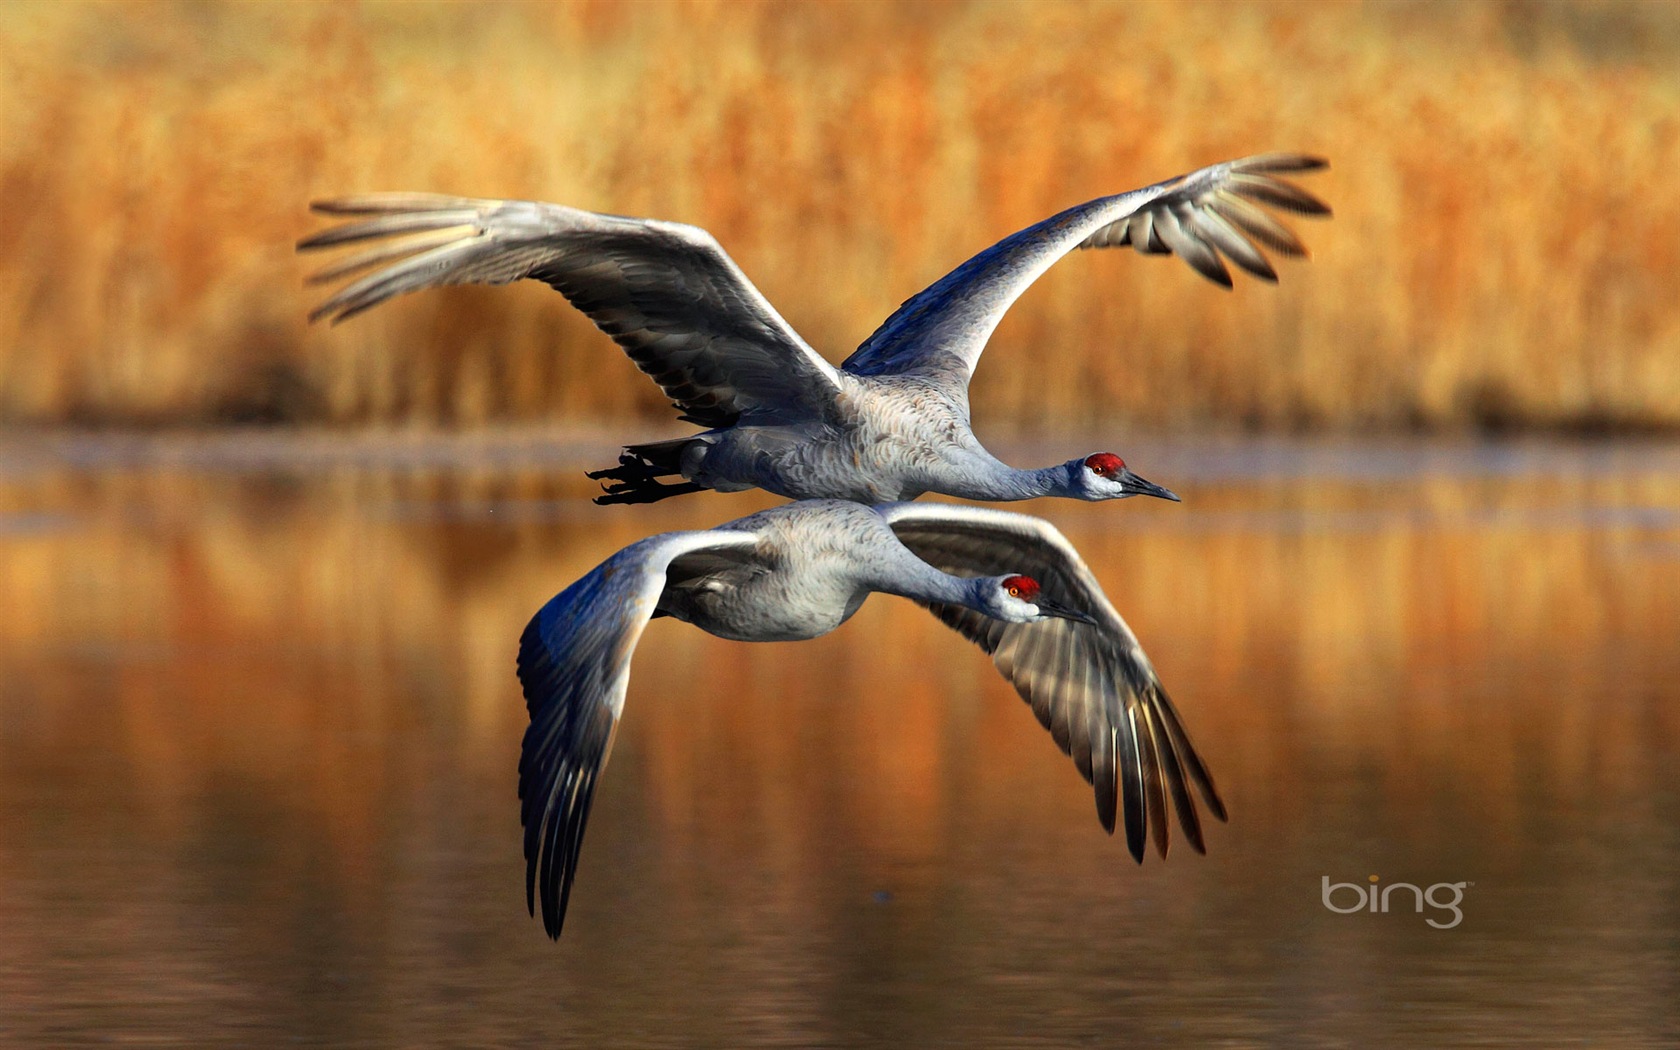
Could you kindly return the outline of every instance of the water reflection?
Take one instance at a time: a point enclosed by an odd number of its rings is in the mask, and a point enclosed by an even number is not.
[[[834,636],[803,644],[736,645],[663,620],[647,631],[560,946],[525,916],[513,772],[524,719],[511,664],[522,623],[542,601],[614,549],[657,529],[708,526],[762,504],[754,497],[700,496],[645,508],[592,508],[573,448],[401,451],[169,445],[103,456],[98,442],[10,456],[0,484],[0,806],[0,1045],[99,1042],[349,1045],[573,1046],[1656,1045],[1680,1041],[1680,517],[1680,457],[1670,448],[1182,447],[1127,453],[1188,502],[1038,506],[1074,538],[1149,649],[1233,809],[1203,859],[1183,851],[1138,869],[1098,827],[1084,785],[985,659],[909,603],[877,598]],[[1336,916],[1320,906],[1320,878],[1361,883],[1369,874],[1412,883],[1467,882],[1462,926],[1439,932],[1412,913]]]

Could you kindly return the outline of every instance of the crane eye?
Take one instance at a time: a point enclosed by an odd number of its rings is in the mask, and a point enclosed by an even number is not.
[[[1100,477],[1105,477],[1121,472],[1125,467],[1124,461],[1118,456],[1111,453],[1097,453],[1088,457],[1085,461],[1085,466],[1094,474]]]
[[[1008,596],[1030,602],[1034,600],[1039,591],[1039,587],[1036,581],[1029,577],[1017,575],[1002,580],[1001,584]]]

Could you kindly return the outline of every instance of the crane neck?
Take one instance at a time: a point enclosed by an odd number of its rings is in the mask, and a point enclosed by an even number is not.
[[[1069,487],[1069,473],[1066,463],[1035,469],[1017,469],[992,458],[987,469],[965,479],[952,489],[949,494],[968,499],[988,501],[1015,501],[1065,493]]]
[[[979,611],[986,612],[986,596],[994,585],[989,579],[954,576],[938,569],[900,545],[896,552],[882,568],[879,578],[873,581],[871,589],[919,601],[959,605]]]

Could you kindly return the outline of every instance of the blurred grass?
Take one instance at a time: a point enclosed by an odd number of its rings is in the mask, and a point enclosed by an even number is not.
[[[1315,261],[1284,267],[1279,289],[1248,282],[1226,295],[1173,262],[1116,253],[1078,255],[1051,272],[1000,328],[973,392],[981,425],[1124,422],[1155,428],[1662,427],[1680,426],[1680,193],[1680,7],[1655,4],[625,4],[7,4],[0,22],[0,420],[16,423],[376,422],[469,425],[498,420],[669,418],[656,391],[554,293],[536,286],[427,292],[332,330],[309,330],[294,239],[313,227],[303,207],[314,196],[390,188],[529,197],[707,226],[791,321],[826,355],[838,360],[900,301],[994,239],[1069,204],[1249,152],[1291,148],[1329,155],[1336,167],[1311,185],[1338,209],[1334,222],[1304,227]]]

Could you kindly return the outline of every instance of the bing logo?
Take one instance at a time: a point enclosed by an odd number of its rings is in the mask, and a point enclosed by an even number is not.
[[[1461,907],[1468,882],[1436,883],[1426,889],[1410,883],[1396,883],[1379,887],[1379,876],[1374,874],[1368,877],[1369,887],[1354,883],[1331,883],[1328,876],[1322,876],[1321,900],[1325,908],[1338,914],[1352,914],[1357,912],[1388,913],[1394,903],[1392,899],[1398,890],[1400,896],[1397,907],[1403,910],[1409,902],[1416,913],[1422,914],[1426,903],[1441,914],[1451,913],[1451,921],[1440,921],[1432,916],[1424,920],[1435,929],[1451,929],[1460,924],[1463,918]]]

